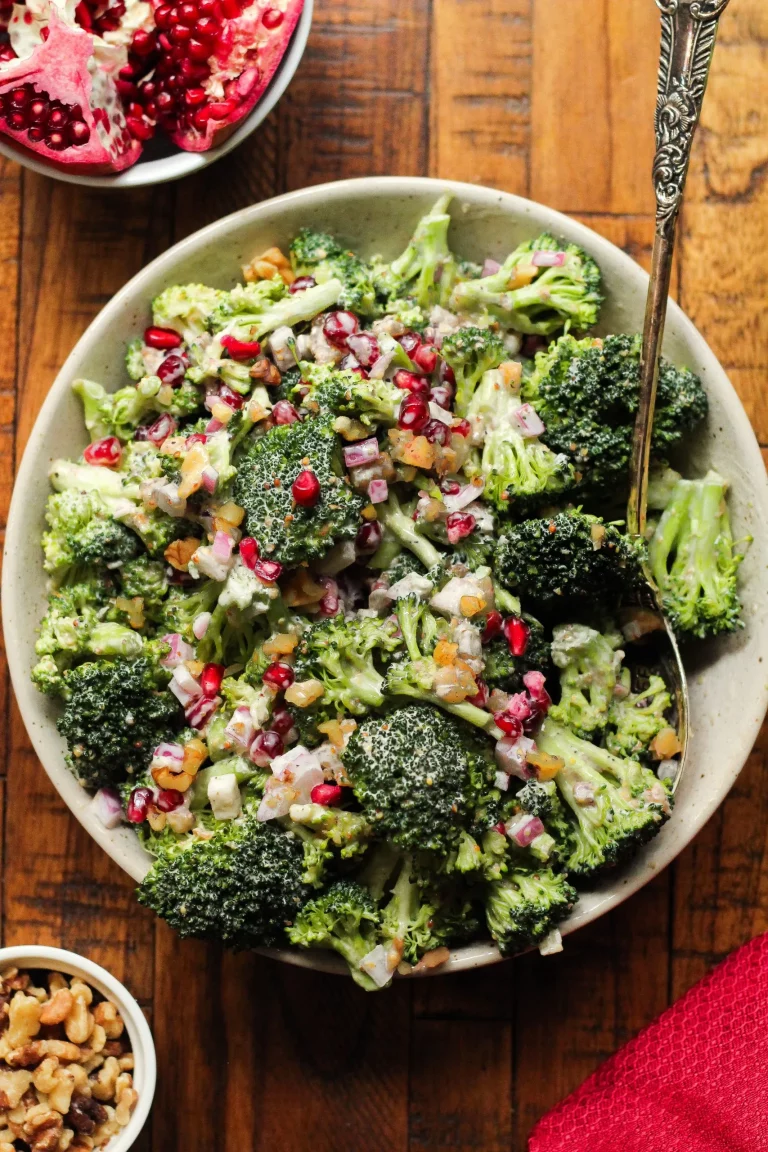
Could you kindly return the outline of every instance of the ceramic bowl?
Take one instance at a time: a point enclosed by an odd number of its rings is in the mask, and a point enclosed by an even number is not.
[[[276,105],[292,80],[304,53],[312,22],[314,0],[305,0],[302,12],[287,49],[269,85],[257,105],[226,140],[216,147],[201,153],[187,152],[173,145],[171,141],[160,136],[146,145],[140,160],[129,169],[113,175],[86,175],[70,173],[39,160],[9,137],[0,134],[0,154],[40,174],[68,183],[101,188],[123,189],[171,182],[193,174],[222,158],[239,145],[259,127]]]
[[[502,258],[520,241],[546,229],[581,245],[595,256],[603,272],[606,297],[600,328],[604,332],[641,329],[648,277],[630,257],[588,228],[542,205],[488,188],[417,178],[369,178],[318,186],[273,199],[218,221],[170,249],[131,280],[94,320],[61,369],[35,424],[18,475],[9,518],[3,580],[3,613],[10,670],[20,709],[36,751],[63,800],[101,846],[138,881],[148,868],[147,856],[129,827],[107,832],[88,808],[89,798],[64,766],[64,743],[55,730],[56,705],[38,693],[29,680],[36,626],[45,608],[45,585],[39,542],[48,487],[47,466],[57,456],[76,456],[87,442],[79,404],[69,391],[72,379],[85,375],[114,388],[123,384],[123,351],[126,341],[147,324],[152,296],[171,282],[199,281],[227,288],[237,279],[241,263],[271,244],[285,245],[301,225],[313,225],[336,233],[361,254],[381,253],[389,259],[402,250],[418,217],[447,189],[454,192],[452,249],[473,259]],[[670,302],[665,343],[667,356],[701,374],[712,405],[707,426],[698,436],[686,466],[701,475],[709,466],[720,470],[732,483],[731,509],[736,537],[755,538],[742,568],[745,629],[726,639],[692,647],[684,653],[690,680],[692,728],[689,765],[678,790],[674,814],[658,836],[630,864],[584,894],[563,929],[565,934],[595,919],[628,897],[674,858],[710,817],[735,781],[752,747],[768,704],[768,683],[762,659],[768,649],[767,567],[768,563],[768,487],[759,448],[741,403],[707,343],[677,305]],[[491,963],[500,958],[494,946],[481,942],[455,949],[443,972]],[[282,951],[278,955],[295,963],[332,970],[339,967],[331,954]]]
[[[77,976],[116,1005],[125,1023],[135,1062],[133,1077],[134,1087],[138,1095],[137,1103],[126,1127],[105,1146],[105,1152],[125,1152],[134,1147],[148,1117],[154,1096],[156,1081],[156,1056],[152,1034],[139,1004],[123,985],[105,969],[86,958],[71,951],[45,946],[22,946],[0,948],[0,971],[10,967],[60,972],[68,976]]]

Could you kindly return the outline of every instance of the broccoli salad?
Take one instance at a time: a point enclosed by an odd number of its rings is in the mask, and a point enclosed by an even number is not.
[[[363,989],[384,988],[395,972],[436,967],[461,943],[492,938],[503,954],[560,948],[558,925],[596,876],[625,860],[660,829],[668,815],[679,744],[671,693],[647,654],[659,619],[636,605],[645,548],[668,615],[681,637],[708,637],[739,627],[738,552],[731,535],[723,476],[682,477],[672,466],[708,412],[702,383],[686,366],[663,364],[654,430],[649,540],[631,540],[622,519],[639,385],[640,338],[632,333],[594,336],[602,302],[600,269],[586,251],[547,234],[526,240],[504,260],[476,264],[451,252],[447,195],[419,222],[405,251],[392,262],[359,257],[330,235],[304,227],[285,253],[274,247],[250,262],[237,286],[171,285],[152,302],[151,324],[126,350],[126,384],[112,393],[92,379],[75,381],[91,442],[79,459],[54,461],[42,543],[51,592],[31,676],[41,691],[59,699],[68,763],[106,827],[131,824],[154,860],[138,896],[181,934],[217,939],[232,947],[287,946],[336,950]]]

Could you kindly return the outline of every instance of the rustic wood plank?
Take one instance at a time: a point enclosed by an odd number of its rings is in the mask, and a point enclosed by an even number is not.
[[[512,961],[452,975],[416,979],[413,985],[413,1009],[416,1017],[434,1020],[512,1020],[514,1013],[514,989],[517,976]]]
[[[532,73],[531,0],[442,0],[433,10],[431,50],[430,151],[430,172],[441,177],[493,185],[527,196],[530,184],[529,160],[530,144],[530,98]]]
[[[566,8],[557,0],[535,0],[533,7],[533,36],[534,82],[531,121],[531,197],[566,211],[647,212],[653,198],[649,181],[653,147],[653,114],[659,37],[657,9],[643,0],[615,4],[608,0],[570,0]]]

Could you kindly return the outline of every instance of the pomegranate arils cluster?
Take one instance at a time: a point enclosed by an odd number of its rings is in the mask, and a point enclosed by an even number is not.
[[[0,99],[0,117],[14,133],[24,133],[30,143],[44,142],[53,151],[62,151],[69,147],[81,147],[88,143],[92,131],[84,121],[81,106],[65,105],[53,100],[47,91],[38,91],[30,84],[24,84],[5,93]]]

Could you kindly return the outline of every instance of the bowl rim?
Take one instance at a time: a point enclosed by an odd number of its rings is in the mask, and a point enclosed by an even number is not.
[[[28,671],[17,657],[17,618],[11,608],[15,595],[16,549],[11,546],[23,529],[24,504],[22,495],[37,464],[37,442],[42,436],[41,428],[51,423],[62,394],[68,388],[80,350],[106,333],[113,317],[159,273],[171,274],[176,262],[215,241],[217,235],[240,223],[251,223],[284,208],[342,200],[349,196],[376,199],[385,191],[402,198],[452,192],[460,203],[462,197],[478,207],[502,207],[514,218],[546,214],[551,230],[561,232],[590,251],[599,264],[604,256],[621,275],[625,274],[644,290],[649,276],[624,250],[572,217],[529,199],[488,187],[430,177],[357,177],[316,185],[284,194],[234,212],[198,230],[161,254],[128,281],[93,319],[62,366],[36,418],[17,473],[8,518],[2,588],[3,621],[12,684],[31,742],[54,786],[86,830],[115,861],[137,881],[144,874],[127,861],[117,832],[111,832],[86,818],[87,804],[75,802],[82,789],[71,776],[61,786],[56,777],[62,766],[44,753],[44,741],[35,724],[27,724],[26,707],[33,708]],[[631,875],[619,875],[591,892],[597,898],[589,909],[576,909],[560,927],[564,936],[586,925],[624,901],[673,860],[701,829],[729,792],[749,756],[768,706],[768,679],[762,679],[756,710],[734,736],[734,755],[728,772],[721,775],[697,814],[689,818],[682,837],[658,837],[653,843],[663,845],[651,864]],[[728,419],[737,431],[745,455],[763,467],[760,449],[745,411],[723,368],[702,335],[673,299],[669,300],[668,315],[693,348],[709,379],[718,377],[728,403]],[[495,945],[487,940],[454,948],[448,961],[428,974],[443,974],[486,965],[503,959]],[[331,953],[276,948],[256,950],[293,965],[331,972],[346,972],[343,962]],[[768,486],[752,492],[752,499],[768,520]]]
[[[82,977],[100,993],[115,1002],[126,1025],[135,1062],[133,1076],[139,1099],[128,1123],[105,1147],[108,1152],[127,1152],[134,1145],[146,1122],[152,1105],[156,1086],[157,1070],[156,1052],[151,1030],[138,1002],[123,984],[106,969],[74,951],[44,945],[19,945],[0,948],[0,970],[11,964],[20,968],[42,968]]]
[[[0,154],[37,173],[68,184],[108,189],[138,188],[173,182],[194,174],[221,159],[247,139],[263,122],[272,111],[290,84],[301,62],[309,37],[313,16],[314,0],[304,0],[303,8],[293,32],[288,46],[266,90],[257,104],[226,140],[216,147],[204,152],[188,152],[179,148],[168,156],[146,161],[139,160],[129,168],[116,174],[92,175],[70,173],[39,160],[11,138],[0,134]]]

